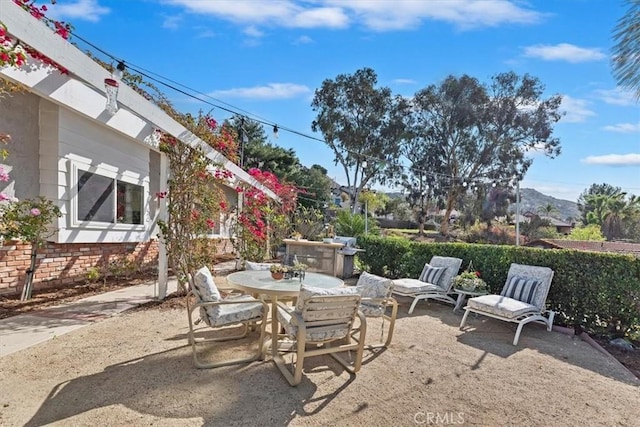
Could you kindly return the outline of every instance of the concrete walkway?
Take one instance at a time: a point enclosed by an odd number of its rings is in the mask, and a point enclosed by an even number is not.
[[[96,295],[61,305],[44,308],[41,310],[0,320],[0,357],[8,355],[107,318],[120,314],[124,311],[145,303],[154,300],[156,282],[150,282],[146,284],[138,285]],[[217,264],[214,268],[214,273],[220,275],[234,269],[235,261]],[[177,291],[177,282],[176,278],[169,278],[167,294]]]

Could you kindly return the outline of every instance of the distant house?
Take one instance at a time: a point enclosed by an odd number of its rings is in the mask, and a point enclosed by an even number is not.
[[[0,79],[21,84],[27,91],[0,98],[0,131],[11,134],[10,154],[2,166],[10,172],[10,181],[1,183],[0,191],[21,200],[41,196],[54,201],[63,213],[48,244],[41,250],[34,282],[36,286],[66,284],[84,280],[89,269],[122,260],[138,268],[159,266],[159,281],[166,283],[166,262],[159,262],[164,249],[157,239],[157,221],[166,214],[166,207],[156,199],[156,193],[166,190],[169,167],[167,156],[159,151],[156,130],[161,130],[192,146],[201,146],[213,162],[221,164],[235,175],[224,189],[229,206],[241,206],[241,195],[233,189],[241,180],[260,188],[272,198],[276,195],[263,187],[244,171],[207,145],[160,109],[123,83],[119,87],[117,111],[113,114],[106,111],[105,78],[111,77],[108,72],[73,45],[60,37],[13,2],[0,3],[0,19],[14,38],[28,44],[69,71],[66,75],[33,59],[21,69],[6,67],[0,70]],[[26,245],[0,247],[0,292],[16,292],[23,281],[30,260]],[[221,217],[215,235],[222,241],[231,237],[227,222]]]
[[[543,220],[547,220],[552,226],[556,228],[556,231],[560,234],[566,235],[570,234],[576,223],[568,223],[564,221],[559,220],[555,218],[544,216],[539,216]]]
[[[526,246],[548,249],[566,249],[597,252],[604,252],[635,255],[633,256],[640,258],[640,243],[615,242],[599,241],[584,241],[557,239],[541,239],[529,242]]]
[[[572,229],[575,227],[575,223],[569,223],[549,216],[539,215],[536,213],[529,211],[527,211],[520,215],[520,223],[530,222],[532,218],[537,217],[541,219],[549,222],[551,226],[555,227],[557,232],[561,234],[567,235],[571,233]],[[515,223],[517,215],[514,215],[511,223]]]

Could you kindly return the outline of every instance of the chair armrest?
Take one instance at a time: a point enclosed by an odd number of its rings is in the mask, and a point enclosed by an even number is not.
[[[396,299],[392,297],[380,298],[370,298],[366,297],[368,298],[361,298],[360,303],[366,302],[383,305],[397,305],[397,301]]]
[[[278,302],[278,310],[285,320],[286,320],[291,324],[300,327],[301,324],[304,324],[304,322],[299,315],[295,311],[294,307],[284,304],[286,303]]]
[[[242,290],[235,288],[218,288],[218,289],[220,293],[225,295],[225,297],[227,296],[240,295],[248,295],[248,293]]]

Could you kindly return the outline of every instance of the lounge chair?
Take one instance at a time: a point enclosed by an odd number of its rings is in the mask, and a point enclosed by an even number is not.
[[[286,334],[296,344],[290,348],[295,352],[295,357],[291,363],[292,367],[290,370],[282,354],[289,350],[279,348],[274,358],[276,365],[291,386],[296,386],[301,382],[303,365],[305,358],[325,354],[329,354],[341,364],[351,373],[356,373],[361,367],[366,331],[366,317],[358,310],[361,296],[349,288],[334,288],[328,289],[309,287],[303,284],[295,308],[278,302],[278,319]],[[336,353],[355,350],[355,355],[352,365]],[[358,341],[350,340],[356,316],[360,320]]]
[[[462,259],[453,257],[433,256],[429,262],[425,265],[421,274],[418,279],[408,278],[404,278],[393,280],[394,286],[393,294],[414,298],[408,313],[412,313],[417,303],[422,300],[431,299],[437,300],[449,303],[455,306],[456,300],[451,296],[454,278],[457,274],[462,264]]]
[[[225,298],[221,296],[220,291],[215,284],[209,269],[205,265],[190,280],[190,290],[187,296],[187,310],[189,322],[188,340],[192,347],[194,363],[197,368],[211,368],[254,361],[264,357],[264,341],[267,316],[269,309],[266,303],[248,295],[244,295],[235,290],[228,290],[232,292]],[[258,350],[251,357],[214,362],[202,362],[198,356],[197,346],[206,343],[212,343],[243,338],[247,335],[250,326],[254,326],[260,322],[260,334],[258,344]],[[232,326],[243,326],[242,330],[239,334],[208,338],[196,338],[194,328],[201,321],[218,332],[227,329]],[[194,320],[194,312],[199,309],[199,319]],[[191,303],[195,297],[195,304]]]
[[[397,313],[398,306],[397,301],[392,297],[393,285],[393,280],[365,272],[362,272],[356,285],[357,292],[361,295],[360,310],[366,317],[378,318],[382,318],[382,322],[379,343],[366,345],[365,348],[371,349],[389,346],[392,340]],[[385,329],[385,321],[388,321],[388,330],[386,334],[386,340],[384,339]],[[391,313],[387,315],[387,310],[390,306]]]
[[[551,331],[555,312],[545,309],[545,304],[554,274],[553,270],[547,267],[524,265],[513,263],[510,267],[505,284],[500,295],[490,294],[468,299],[464,315],[460,325],[460,330],[464,328],[468,315],[472,312],[501,320],[518,324],[513,343],[514,347],[518,343],[522,328],[526,324],[535,321],[547,325],[547,331]]]

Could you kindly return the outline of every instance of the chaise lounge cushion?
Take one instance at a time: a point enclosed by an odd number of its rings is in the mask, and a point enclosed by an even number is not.
[[[430,292],[444,292],[444,289],[437,285],[425,282],[418,279],[406,278],[393,280],[394,288],[394,292],[400,294],[412,294]]]
[[[515,299],[500,295],[491,294],[470,298],[467,303],[467,306],[473,309],[480,310],[484,312],[511,319],[514,319],[528,313],[536,313],[540,310],[535,306]]]

